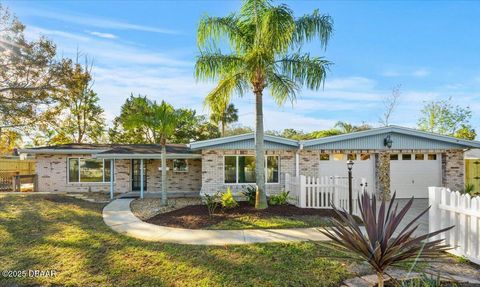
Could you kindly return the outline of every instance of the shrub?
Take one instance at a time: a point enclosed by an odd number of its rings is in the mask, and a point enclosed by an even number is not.
[[[242,192],[242,194],[246,197],[249,204],[255,204],[256,198],[256,186],[249,185],[251,186],[247,186],[245,191]]]
[[[385,199],[381,203],[377,213],[376,195],[371,198],[365,191],[359,198],[359,208],[364,226],[364,232],[353,216],[344,210],[339,210],[335,205],[331,206],[339,219],[332,218],[332,228],[320,231],[332,240],[336,246],[343,250],[355,254],[352,258],[359,257],[367,262],[376,271],[380,287],[384,287],[384,272],[387,267],[401,263],[444,256],[444,251],[450,248],[443,244],[443,239],[426,241],[434,236],[453,228],[453,226],[419,236],[413,236],[418,226],[414,223],[429,210],[428,208],[411,221],[406,223],[404,228],[399,228],[400,224],[413,203],[413,197],[408,201],[406,205],[397,212],[398,204],[395,206],[395,193],[387,209]]]
[[[227,190],[227,192],[222,194],[221,199],[221,203],[224,208],[229,209],[230,209],[235,207],[239,205],[233,196],[230,187],[228,187]]]
[[[269,204],[272,205],[283,205],[287,204],[288,196],[289,196],[289,192],[283,191],[282,192],[276,195],[273,195],[269,197]]]
[[[203,201],[207,207],[210,218],[214,213],[220,203],[220,196],[218,192],[214,194],[205,194],[203,198]]]
[[[464,188],[462,192],[464,194],[468,194],[473,197],[476,196],[480,196],[480,192],[476,191],[475,190],[475,185],[470,183],[466,183]]]

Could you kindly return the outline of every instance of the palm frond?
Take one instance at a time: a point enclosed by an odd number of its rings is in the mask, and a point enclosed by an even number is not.
[[[248,36],[245,32],[239,25],[241,25],[238,18],[235,14],[230,14],[229,16],[223,17],[217,17],[203,16],[200,21],[197,32],[197,40],[198,44],[201,49],[206,47],[210,41],[214,43],[218,43],[223,39],[227,40],[232,47],[239,51],[246,48],[250,43]]]
[[[215,105],[218,105],[218,103],[226,103],[230,102],[231,96],[235,93],[242,97],[248,87],[248,83],[245,78],[245,74],[241,72],[230,75],[227,75],[220,79],[218,84],[206,97],[204,103],[205,106],[211,109],[216,109]]]
[[[320,14],[318,8],[310,15],[305,15],[301,17],[296,20],[296,30],[294,34],[294,39],[297,45],[301,45],[302,43],[306,41],[308,42],[318,36],[320,40],[321,46],[325,49],[331,36],[333,32],[333,19],[328,15],[324,15]]]
[[[295,29],[295,22],[292,10],[283,4],[279,6],[273,7],[267,10],[263,16],[260,29],[258,30],[259,34],[254,37],[258,40],[256,44],[266,47],[270,50],[277,53],[282,53],[288,50],[291,45]]]
[[[272,72],[272,73],[267,74],[267,81],[270,88],[271,94],[274,99],[278,105],[282,105],[288,98],[292,103],[296,100],[296,96],[300,89],[296,82],[292,80],[286,76],[281,74]]]
[[[327,71],[332,63],[321,57],[311,57],[307,54],[299,55],[301,54],[294,54],[285,56],[284,58],[277,61],[282,74],[286,75],[298,83],[306,86],[311,89],[317,90],[321,87],[325,80]]]
[[[209,53],[202,53],[197,59],[195,67],[195,75],[197,79],[202,80],[216,80],[222,75],[228,74],[232,74],[240,69],[243,64],[243,60],[240,56],[236,55],[225,55],[218,52],[213,52]]]

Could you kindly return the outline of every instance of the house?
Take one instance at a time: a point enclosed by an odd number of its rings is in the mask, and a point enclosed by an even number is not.
[[[391,190],[396,191],[399,198],[414,196],[420,198],[428,197],[427,186],[444,186],[457,190],[464,188],[464,152],[473,148],[480,148],[480,142],[459,139],[397,126],[390,126],[358,132],[305,141],[298,141],[265,134],[266,166],[265,172],[267,193],[279,192],[284,188],[285,174],[313,176],[347,176],[346,160],[354,160],[353,176],[366,179],[369,191],[379,191],[379,156],[386,153],[390,161],[389,173]],[[39,191],[77,192],[84,191],[95,191],[124,193],[138,191],[152,193],[161,191],[161,149],[159,145],[136,144],[128,145],[117,144],[105,145],[72,144],[24,149],[20,152],[36,155]],[[228,186],[237,192],[255,183],[254,133],[195,142],[185,145],[167,145],[167,164],[168,192],[207,193],[225,190]]]

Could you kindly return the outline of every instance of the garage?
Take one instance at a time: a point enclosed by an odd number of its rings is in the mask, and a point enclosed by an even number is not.
[[[398,126],[390,126],[300,142],[300,170],[309,176],[330,176],[347,177],[346,160],[353,160],[354,164],[352,172],[354,178],[365,178],[368,184],[368,191],[377,194],[383,194],[387,187],[391,194],[397,192],[397,198],[428,198],[428,186],[441,186],[459,191],[465,188],[465,174],[464,151],[475,148],[480,148],[480,142],[460,139]],[[384,154],[389,161],[388,165],[384,164]],[[381,182],[385,178],[390,178],[387,183]]]
[[[441,165],[441,154],[429,153],[430,154],[418,153],[405,153],[399,154],[395,153],[390,155],[390,189],[393,195],[395,191],[398,198],[409,198],[413,196],[416,198],[428,198],[428,186],[441,186],[442,182]]]
[[[343,177],[347,177],[348,173],[346,163],[349,159],[354,161],[354,170],[352,171],[352,175],[354,179],[361,179],[357,182],[360,183],[363,178],[367,182],[368,186],[373,187],[374,185],[374,180],[375,176],[374,171],[374,156],[368,153],[359,153],[361,154],[351,153],[347,154],[339,153],[329,154],[325,153],[320,155],[319,168],[319,173],[320,177],[325,176]]]

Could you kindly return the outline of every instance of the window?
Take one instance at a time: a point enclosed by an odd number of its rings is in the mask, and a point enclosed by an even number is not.
[[[437,155],[435,154],[428,154],[428,160],[436,160],[437,159]]]
[[[330,160],[330,155],[328,154],[323,153],[321,154],[320,155],[320,160],[322,161],[326,161]]]
[[[390,156],[390,160],[398,160],[398,154],[391,154]]]
[[[353,160],[351,161],[356,160],[356,154],[347,154],[347,160]]]
[[[415,154],[415,160],[424,160],[424,154]]]
[[[402,154],[402,160],[411,160],[412,159],[412,155],[410,154]]]
[[[343,160],[343,154],[335,154],[334,153],[333,158],[335,161],[339,161]]]
[[[278,160],[278,156],[267,156],[266,173],[267,171],[266,178],[266,182],[269,183],[278,183],[279,181],[279,177]]]
[[[255,156],[225,156],[224,163],[224,183],[254,183],[256,179],[255,172]],[[265,177],[267,183],[279,183],[279,160],[278,156],[265,156],[266,160]]]
[[[173,162],[173,171],[176,172],[188,172],[188,163],[186,159],[174,159]]]
[[[370,154],[361,154],[360,157],[361,160],[369,160],[370,158]]]
[[[111,160],[98,159],[88,158],[69,158],[67,162],[68,164],[68,182],[72,183],[79,182],[110,182],[110,174],[112,166]]]

